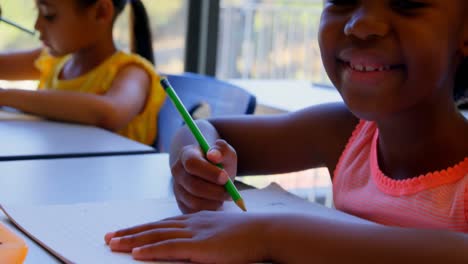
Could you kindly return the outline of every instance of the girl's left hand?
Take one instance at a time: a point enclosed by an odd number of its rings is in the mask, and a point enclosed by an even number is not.
[[[266,233],[265,231],[267,216],[243,213],[210,212],[204,211],[199,213],[184,215],[113,232],[106,234],[104,239],[112,251],[125,252],[131,252],[134,258],[138,260],[168,260],[189,261],[199,263],[244,263],[268,260],[269,256]]]

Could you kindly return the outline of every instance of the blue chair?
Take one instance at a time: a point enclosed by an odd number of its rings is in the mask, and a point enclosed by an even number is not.
[[[256,106],[256,97],[247,91],[239,87],[217,79],[192,73],[178,75],[165,75],[182,101],[189,112],[192,116],[201,107],[208,105],[210,112],[209,117],[214,117],[230,115],[234,115],[253,114]],[[185,123],[168,97],[166,99],[159,113],[157,122],[158,126],[158,133],[157,138],[153,146],[159,153],[166,153],[170,151],[170,146],[172,138],[180,127]]]

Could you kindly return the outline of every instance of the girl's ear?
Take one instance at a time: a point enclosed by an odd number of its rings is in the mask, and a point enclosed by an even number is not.
[[[114,16],[115,12],[114,7],[112,0],[100,0],[96,2],[95,11],[95,17],[96,21],[100,22],[109,23],[113,24]]]

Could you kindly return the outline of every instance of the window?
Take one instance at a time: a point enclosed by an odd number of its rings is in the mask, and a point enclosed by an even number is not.
[[[323,4],[322,0],[282,1],[277,0],[221,0],[217,69],[217,76],[224,79],[239,78],[266,79],[303,79],[323,83],[328,81],[321,63],[317,39],[317,35],[321,10]]]
[[[34,26],[37,12],[31,0],[17,0],[13,1],[1,1],[2,17],[11,20],[27,29],[34,30]],[[37,37],[33,37],[3,22],[0,22],[0,30],[1,34],[0,43],[0,51],[23,49],[32,48],[36,47],[41,44]]]
[[[34,25],[37,12],[33,5],[31,0],[18,0],[14,1],[1,1],[2,17],[3,17],[16,23],[27,29],[34,30]],[[24,49],[30,49],[39,46],[40,42],[37,36],[32,36],[21,31],[11,26],[4,22],[0,22],[0,32],[1,36],[0,41],[0,52]],[[37,82],[33,81],[27,81],[11,82],[0,80],[0,87],[5,88],[12,88],[33,89],[37,86]]]
[[[155,53],[156,69],[161,72],[168,73],[180,73],[184,71],[185,36],[186,34],[187,12],[188,0],[173,0],[169,1],[157,0],[142,0],[147,10],[151,24],[151,28],[153,32],[153,48]],[[119,18],[115,27],[114,36],[119,47],[123,49],[127,50],[129,45],[129,29],[128,25],[129,11],[128,5],[123,14]]]

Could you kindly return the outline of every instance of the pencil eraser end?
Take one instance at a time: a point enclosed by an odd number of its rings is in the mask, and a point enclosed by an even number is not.
[[[160,83],[165,91],[166,90],[170,87],[170,86],[169,82],[167,78],[162,78],[160,81]]]

